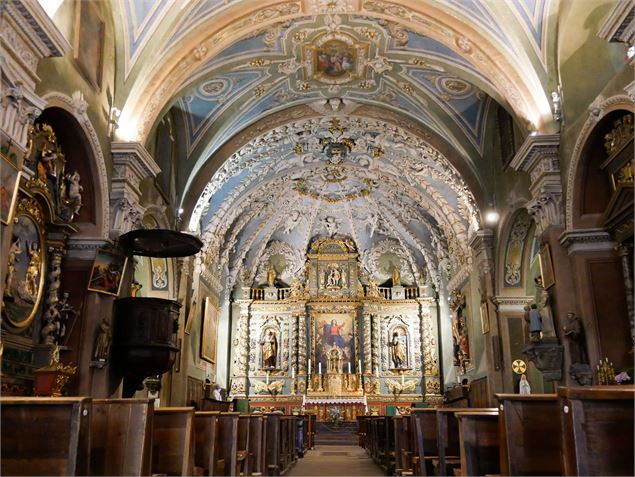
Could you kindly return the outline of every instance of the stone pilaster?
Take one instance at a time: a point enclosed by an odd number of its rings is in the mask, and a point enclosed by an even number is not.
[[[2,79],[0,105],[0,128],[4,134],[2,140],[10,141],[23,152],[26,151],[28,129],[40,114],[46,103],[34,93],[40,79],[37,75],[38,64],[45,57],[61,57],[71,50],[71,46],[56,27],[37,1],[4,0],[0,8],[0,49],[2,53]]]
[[[111,238],[115,238],[131,230],[141,227],[141,222],[145,209],[140,203],[141,194],[140,185],[142,181],[148,178],[155,178],[160,169],[152,157],[140,143],[130,142],[112,142],[111,147],[113,158],[113,165],[112,188],[110,198],[110,204],[112,211]]]
[[[559,152],[560,134],[535,134],[528,137],[511,162],[511,167],[518,171],[529,172],[531,182],[530,191],[533,198],[525,205],[528,211],[535,221],[539,235],[551,226],[562,226],[564,222],[563,191],[560,173]]]

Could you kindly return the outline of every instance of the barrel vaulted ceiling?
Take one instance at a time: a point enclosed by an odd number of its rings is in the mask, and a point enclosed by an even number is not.
[[[167,114],[178,119],[179,158],[177,183],[188,227],[204,237],[207,263],[221,273],[229,290],[236,284],[256,284],[264,282],[268,260],[275,255],[284,263],[279,272],[286,283],[301,276],[305,251],[312,236],[351,236],[359,247],[365,273],[381,282],[389,278],[392,267],[400,266],[405,284],[438,283],[470,263],[468,244],[470,234],[482,227],[481,211],[491,198],[493,124],[500,104],[524,131],[548,131],[552,126],[548,55],[554,39],[549,36],[550,12],[557,0],[444,0],[440,1],[326,0],[279,1],[271,0],[119,0],[117,26],[123,39],[119,47],[121,138],[151,142],[157,123]]]

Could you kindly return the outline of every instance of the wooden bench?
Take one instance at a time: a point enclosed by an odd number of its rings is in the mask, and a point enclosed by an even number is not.
[[[410,475],[413,473],[412,462],[412,456],[411,443],[412,441],[410,420],[409,416],[393,416],[394,437],[395,459],[395,471],[396,475],[401,475],[406,474]]]
[[[468,411],[455,413],[459,426],[460,450],[460,476],[484,476],[490,474],[498,474],[500,469],[498,410],[494,409],[488,411]]]
[[[218,419],[220,412],[216,411],[200,411],[195,413],[194,418],[195,445],[194,462],[195,467],[201,471],[203,475],[215,475],[216,465],[219,459],[218,452],[219,448],[217,427],[219,426]]]
[[[561,426],[557,398],[557,394],[533,394],[529,395],[511,394],[496,394],[499,404],[500,466],[500,472],[504,475],[561,475],[562,469],[562,451]]]
[[[268,475],[280,475],[282,470],[281,455],[281,420],[282,414],[276,413],[265,413],[267,419],[266,422],[265,437],[267,444],[265,455],[265,460],[266,470]]]
[[[217,433],[215,451],[217,458],[214,463],[214,471],[209,475],[235,475],[237,466],[237,453],[238,449],[237,445],[239,413],[235,412],[219,413],[218,420],[218,424],[216,430]]]
[[[416,408],[411,411],[411,419],[413,423],[413,466],[415,475],[425,476],[432,472],[431,464],[433,459],[438,460],[438,441],[436,409],[432,408]]]
[[[236,468],[233,475],[249,475],[249,461],[248,457],[250,452],[249,443],[250,416],[246,414],[240,414],[238,421],[237,449],[236,460]]]
[[[90,474],[89,464],[90,446],[90,421],[92,414],[92,403],[90,398],[50,398],[13,397],[0,399],[1,425],[0,440],[0,474],[5,475],[65,475],[69,476]]]
[[[436,408],[437,423],[438,459],[433,459],[433,465],[436,464],[438,475],[450,475],[453,473],[452,469],[460,465],[460,441],[458,423],[455,413],[468,411],[488,411],[492,408]]]
[[[193,475],[194,459],[194,408],[190,407],[167,407],[154,409],[154,417],[152,439],[152,473],[159,474],[189,476]]]
[[[358,425],[358,445],[363,448],[366,448],[366,436],[368,432],[368,421],[371,416],[357,416],[356,420]]]
[[[308,449],[314,449],[315,445],[314,442],[316,430],[316,418],[317,418],[316,414],[310,413],[312,414],[308,414],[309,421],[309,425],[307,434],[308,438]]]
[[[90,474],[95,475],[128,475],[133,476],[150,475],[151,471],[152,431],[153,427],[154,405],[152,399],[97,399],[92,401],[92,410],[90,440]]]
[[[249,453],[247,467],[249,475],[265,475],[265,458],[266,440],[265,429],[266,417],[261,415],[249,415],[249,446],[248,444]]]
[[[634,475],[634,422],[635,386],[616,385],[614,386],[574,387],[558,389],[559,408],[563,433],[563,469],[565,475]]]

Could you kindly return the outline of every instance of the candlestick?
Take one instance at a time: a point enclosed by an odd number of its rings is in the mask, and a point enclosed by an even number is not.
[[[348,374],[351,374],[351,364],[352,363],[348,362]]]
[[[318,372],[321,376],[322,372],[322,366],[320,361],[318,364]]]

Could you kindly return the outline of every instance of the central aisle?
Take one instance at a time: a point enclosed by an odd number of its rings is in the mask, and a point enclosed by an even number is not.
[[[303,458],[298,460],[286,475],[289,476],[381,476],[385,475],[380,467],[377,466],[370,457],[366,454],[365,450],[355,445],[339,445],[317,446],[314,449],[307,452]]]

